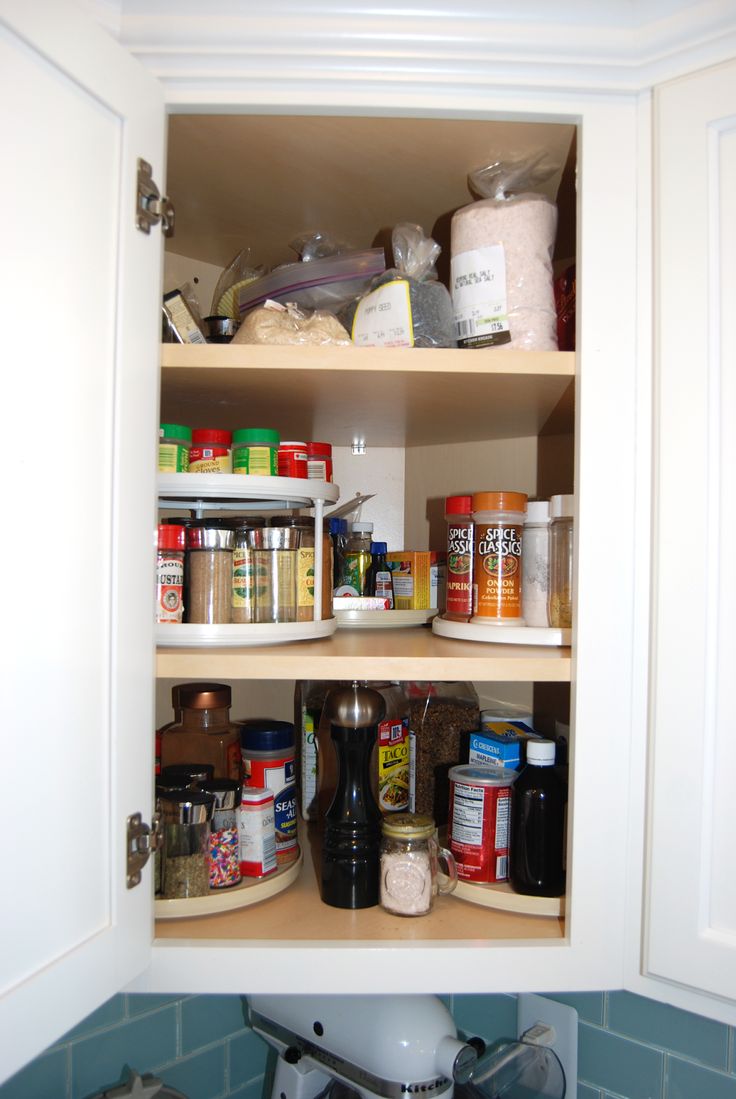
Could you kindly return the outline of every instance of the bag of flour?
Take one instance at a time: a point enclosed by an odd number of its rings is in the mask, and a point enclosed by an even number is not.
[[[458,345],[465,347],[502,346],[508,348],[540,351],[557,350],[556,313],[553,285],[552,258],[557,225],[557,205],[533,189],[552,176],[557,169],[541,154],[535,157],[491,163],[468,174],[469,187],[482,198],[454,212],[451,225],[451,292]]]

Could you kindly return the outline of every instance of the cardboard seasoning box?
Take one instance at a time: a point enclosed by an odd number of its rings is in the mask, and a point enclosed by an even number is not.
[[[394,589],[394,607],[398,610],[410,610],[439,609],[443,603],[443,599],[446,559],[446,553],[435,551],[424,551],[402,550],[387,553],[386,558],[392,577]]]

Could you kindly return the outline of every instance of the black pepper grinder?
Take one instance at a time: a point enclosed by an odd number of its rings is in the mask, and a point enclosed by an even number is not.
[[[322,855],[322,901],[334,907],[356,910],[379,904],[380,851],[382,815],[373,794],[370,773],[371,753],[376,740],[378,724],[385,716],[385,701],[377,691],[356,683],[329,691],[325,706],[338,763],[338,775],[335,795],[326,813]]]

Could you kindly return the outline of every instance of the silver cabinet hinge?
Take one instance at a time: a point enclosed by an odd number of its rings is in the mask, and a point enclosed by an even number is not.
[[[174,206],[168,198],[161,195],[158,187],[153,179],[151,165],[141,158],[137,159],[137,189],[136,222],[137,228],[148,235],[151,228],[161,221],[164,236],[170,237],[174,235],[175,213]]]
[[[162,834],[160,822],[155,816],[151,826],[144,823],[140,813],[135,813],[127,818],[126,826],[126,880],[127,888],[131,889],[140,883],[142,870],[149,858],[150,854],[160,846]]]

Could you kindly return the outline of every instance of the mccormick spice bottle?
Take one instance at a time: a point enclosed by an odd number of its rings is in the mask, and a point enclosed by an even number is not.
[[[473,622],[484,624],[515,625],[523,626],[522,605],[522,536],[528,496],[520,492],[494,491],[474,494],[472,498],[472,513],[475,529]]]
[[[474,526],[472,516],[472,496],[468,495],[448,496],[445,502],[445,516],[447,527],[446,607],[443,617],[451,620],[468,622],[473,612],[473,578]]]

